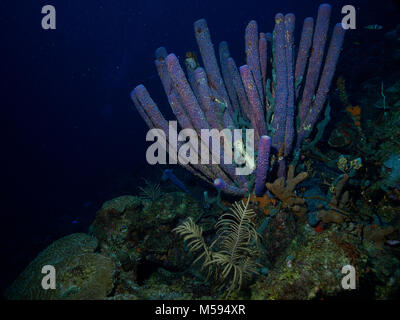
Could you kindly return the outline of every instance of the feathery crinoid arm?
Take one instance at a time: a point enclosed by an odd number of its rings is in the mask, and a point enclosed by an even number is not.
[[[202,270],[205,266],[205,264],[211,260],[211,253],[210,249],[205,242],[201,232],[203,232],[202,228],[197,225],[192,219],[193,218],[188,218],[187,220],[177,227],[171,230],[181,236],[186,243],[189,250],[192,253],[202,250],[201,254],[193,261],[193,265],[194,264],[204,258],[204,262],[201,268]]]
[[[194,261],[195,263],[203,259],[202,269],[207,268],[208,270],[207,280],[212,272],[217,280],[220,284],[220,289],[229,286],[225,296],[229,297],[232,292],[240,289],[244,282],[250,279],[253,274],[258,274],[257,269],[259,266],[256,260],[258,256],[258,234],[253,223],[255,212],[249,208],[250,196],[246,202],[235,202],[228,213],[222,215],[216,225],[217,231],[217,237],[210,246],[207,246],[202,235],[202,228],[195,224],[193,220],[189,218],[183,223],[174,229],[173,231],[182,236],[188,247],[191,253],[202,252]]]
[[[222,215],[216,226],[218,230],[218,240],[220,251],[213,253],[212,260],[206,264],[214,264],[218,266],[220,281],[225,282],[231,278],[231,284],[228,290],[228,296],[234,289],[240,289],[244,281],[250,279],[252,275],[257,273],[257,262],[256,264],[257,251],[254,247],[254,243],[257,243],[258,235],[253,220],[255,214],[253,210],[249,208],[249,198],[245,205],[244,201],[234,203],[229,213]]]

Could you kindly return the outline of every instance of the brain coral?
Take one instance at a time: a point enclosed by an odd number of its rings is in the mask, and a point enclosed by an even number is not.
[[[53,243],[39,254],[27,267],[14,282],[5,292],[5,298],[13,300],[37,300],[60,299],[103,299],[111,292],[113,285],[112,278],[113,280],[114,265],[110,259],[99,254],[93,253],[97,245],[97,240],[83,233],[77,233],[61,238]],[[44,290],[41,285],[41,281],[44,276],[41,272],[43,265],[51,265],[55,267],[56,271],[56,290]]]

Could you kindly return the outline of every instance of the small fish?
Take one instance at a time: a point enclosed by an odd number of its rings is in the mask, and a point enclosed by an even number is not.
[[[387,240],[386,243],[392,246],[400,244],[400,241],[398,240]]]
[[[79,224],[79,221],[78,220],[74,220],[70,223],[75,224]]]
[[[355,45],[360,45],[360,42],[356,41],[352,43]]]
[[[383,29],[383,26],[375,24],[373,25],[368,25],[364,27],[365,29],[372,30],[379,30]]]

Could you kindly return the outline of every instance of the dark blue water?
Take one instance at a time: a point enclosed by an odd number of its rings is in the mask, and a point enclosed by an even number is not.
[[[193,21],[206,17],[215,44],[223,40],[228,41],[232,55],[239,64],[244,64],[244,28],[251,19],[258,20],[260,31],[271,32],[276,12],[296,13],[298,33],[303,19],[310,15],[315,17],[320,1],[291,0],[269,1],[224,1],[198,0],[194,1],[148,0],[74,0],[32,1],[0,1],[1,67],[1,83],[0,98],[2,117],[2,150],[1,235],[1,289],[8,285],[40,251],[55,239],[72,232],[86,231],[100,205],[105,201],[121,194],[137,192],[137,180],[149,169],[145,161],[147,128],[133,107],[128,95],[135,85],[143,83],[166,116],[170,118],[170,111],[153,63],[155,49],[161,45],[183,59],[186,51],[197,50],[193,32]],[[344,56],[337,70],[353,80],[353,85],[374,73],[385,72],[389,67],[380,61],[383,49],[378,46],[384,33],[363,33],[357,30],[348,34],[344,51],[352,41],[362,40],[363,47],[352,49],[352,55]],[[358,13],[357,20],[358,25],[381,24],[388,30],[400,22],[398,7],[395,1],[336,1],[330,1],[333,6],[333,21],[340,21],[340,9],[346,4],[355,4]],[[57,11],[57,30],[47,32],[41,28],[41,7],[47,4],[53,4]]]

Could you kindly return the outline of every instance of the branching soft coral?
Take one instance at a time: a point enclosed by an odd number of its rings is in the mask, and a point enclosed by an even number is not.
[[[183,237],[190,251],[200,253],[200,255],[195,259],[194,263],[203,259],[202,268],[208,268],[208,276],[213,272],[216,281],[222,283],[221,288],[227,287],[226,295],[228,296],[234,291],[239,289],[245,281],[250,279],[253,274],[257,274],[257,269],[258,265],[256,261],[258,254],[257,248],[258,242],[258,235],[254,223],[254,211],[249,208],[249,198],[245,204],[244,201],[234,203],[230,212],[222,215],[216,225],[218,237],[209,247],[206,243],[202,235],[202,229],[198,226],[190,218],[185,222],[173,230],[175,232]]]
[[[291,210],[299,217],[304,217],[307,210],[305,206],[305,199],[302,198],[296,195],[294,191],[297,185],[303,181],[308,177],[308,172],[302,172],[295,176],[294,175],[295,171],[295,167],[292,165],[290,165],[288,171],[287,178],[282,177],[277,179],[272,183],[266,183],[267,189],[271,191],[278,199],[282,201],[283,207]]]

